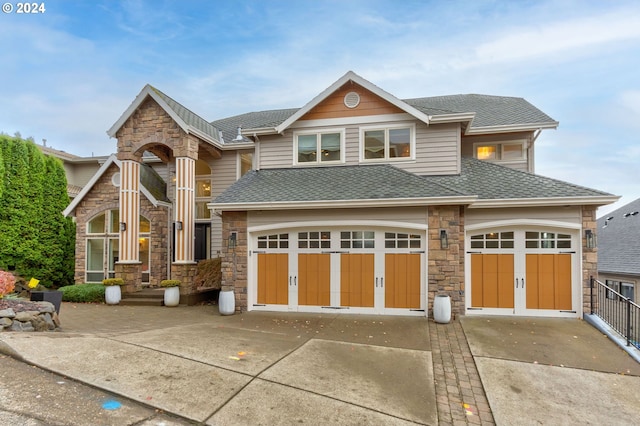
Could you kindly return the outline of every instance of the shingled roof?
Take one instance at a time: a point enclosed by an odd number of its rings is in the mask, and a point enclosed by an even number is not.
[[[431,116],[465,113],[476,113],[469,129],[478,131],[484,128],[490,128],[512,126],[527,126],[534,127],[538,126],[557,127],[557,122],[540,110],[522,98],[516,97],[495,96],[475,94],[461,94],[457,95],[417,98],[402,100],[420,111]],[[225,142],[231,141],[236,135],[238,126],[244,129],[260,129],[275,128],[297,112],[300,108],[289,108],[246,113],[214,121],[210,124],[223,131]]]
[[[636,275],[640,275],[640,198],[598,219],[597,224],[598,272]]]
[[[249,172],[214,200],[214,208],[226,209],[225,205],[232,205],[241,210],[244,204],[248,209],[256,205],[267,205],[273,203],[283,206],[305,202],[311,207],[311,202],[344,202],[358,200],[401,200],[405,203],[413,198],[415,205],[442,204],[446,199],[448,203],[478,205],[496,200],[502,206],[516,205],[571,204],[573,199],[580,204],[605,204],[611,202],[615,196],[604,192],[470,158],[462,158],[461,174],[445,176],[419,176],[399,169],[391,165],[379,165],[270,169]]]

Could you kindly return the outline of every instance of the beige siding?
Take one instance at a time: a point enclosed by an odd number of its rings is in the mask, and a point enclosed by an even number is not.
[[[416,121],[416,159],[407,161],[390,161],[389,163],[401,169],[421,175],[454,174],[459,172],[460,130],[458,124],[448,124],[429,126]],[[280,136],[261,137],[259,165],[260,169],[293,167],[293,131],[289,130]],[[317,127],[318,131],[329,128],[333,129],[337,128],[345,129],[345,164],[350,165],[364,164],[360,162],[360,127],[374,127],[376,123],[356,123],[343,126],[329,126]],[[390,123],[379,123],[381,128]]]
[[[374,220],[395,221],[427,226],[427,208],[416,207],[414,208],[392,209],[379,208],[377,209],[343,209],[321,210],[274,211],[249,212],[248,219],[248,227],[272,225],[289,222],[303,222],[344,221],[355,220],[359,221]]]
[[[558,221],[578,225],[582,225],[581,207],[552,207],[542,208],[514,208],[492,209],[466,209],[465,216],[465,225],[470,226],[490,222],[520,219]]]
[[[212,215],[211,222],[211,257],[213,258],[221,256],[222,246],[222,218],[217,215]]]
[[[211,163],[212,173],[212,200],[219,195],[237,180],[238,160],[238,153],[235,151],[228,151],[223,153],[222,158],[216,160]]]
[[[534,173],[534,155],[533,132],[520,132],[518,133],[497,134],[485,135],[464,136],[462,139],[462,146],[461,153],[463,157],[474,157],[474,144],[479,143],[484,143],[488,144],[493,143],[498,143],[508,141],[525,140],[529,142],[527,145],[526,150],[527,159],[519,162],[497,162],[497,163],[514,169]]]

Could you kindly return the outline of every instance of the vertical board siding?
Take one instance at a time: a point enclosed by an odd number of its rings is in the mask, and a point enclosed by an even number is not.
[[[124,262],[134,262],[139,260],[138,240],[139,226],[140,204],[139,190],[140,186],[140,163],[129,160],[123,160],[121,164],[120,203],[120,222],[126,223],[126,231],[120,231],[119,248],[119,261]]]

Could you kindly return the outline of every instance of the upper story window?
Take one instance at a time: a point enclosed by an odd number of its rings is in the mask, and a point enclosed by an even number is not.
[[[511,141],[509,142],[485,144],[480,143],[474,144],[474,154],[477,159],[489,161],[519,161],[526,160],[526,156],[525,141]]]
[[[411,125],[396,125],[398,126],[380,127],[371,127],[361,128],[361,159],[365,161],[404,159],[410,159],[414,158],[415,146],[415,126]]]
[[[325,130],[321,132],[298,132],[294,133],[295,152],[296,164],[311,164],[334,163],[344,162],[344,129],[339,130],[334,129],[330,130]]]

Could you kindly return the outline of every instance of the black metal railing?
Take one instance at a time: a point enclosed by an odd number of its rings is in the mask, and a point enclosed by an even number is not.
[[[591,314],[595,314],[627,340],[627,346],[634,346],[640,349],[640,306],[607,285],[591,277]]]

